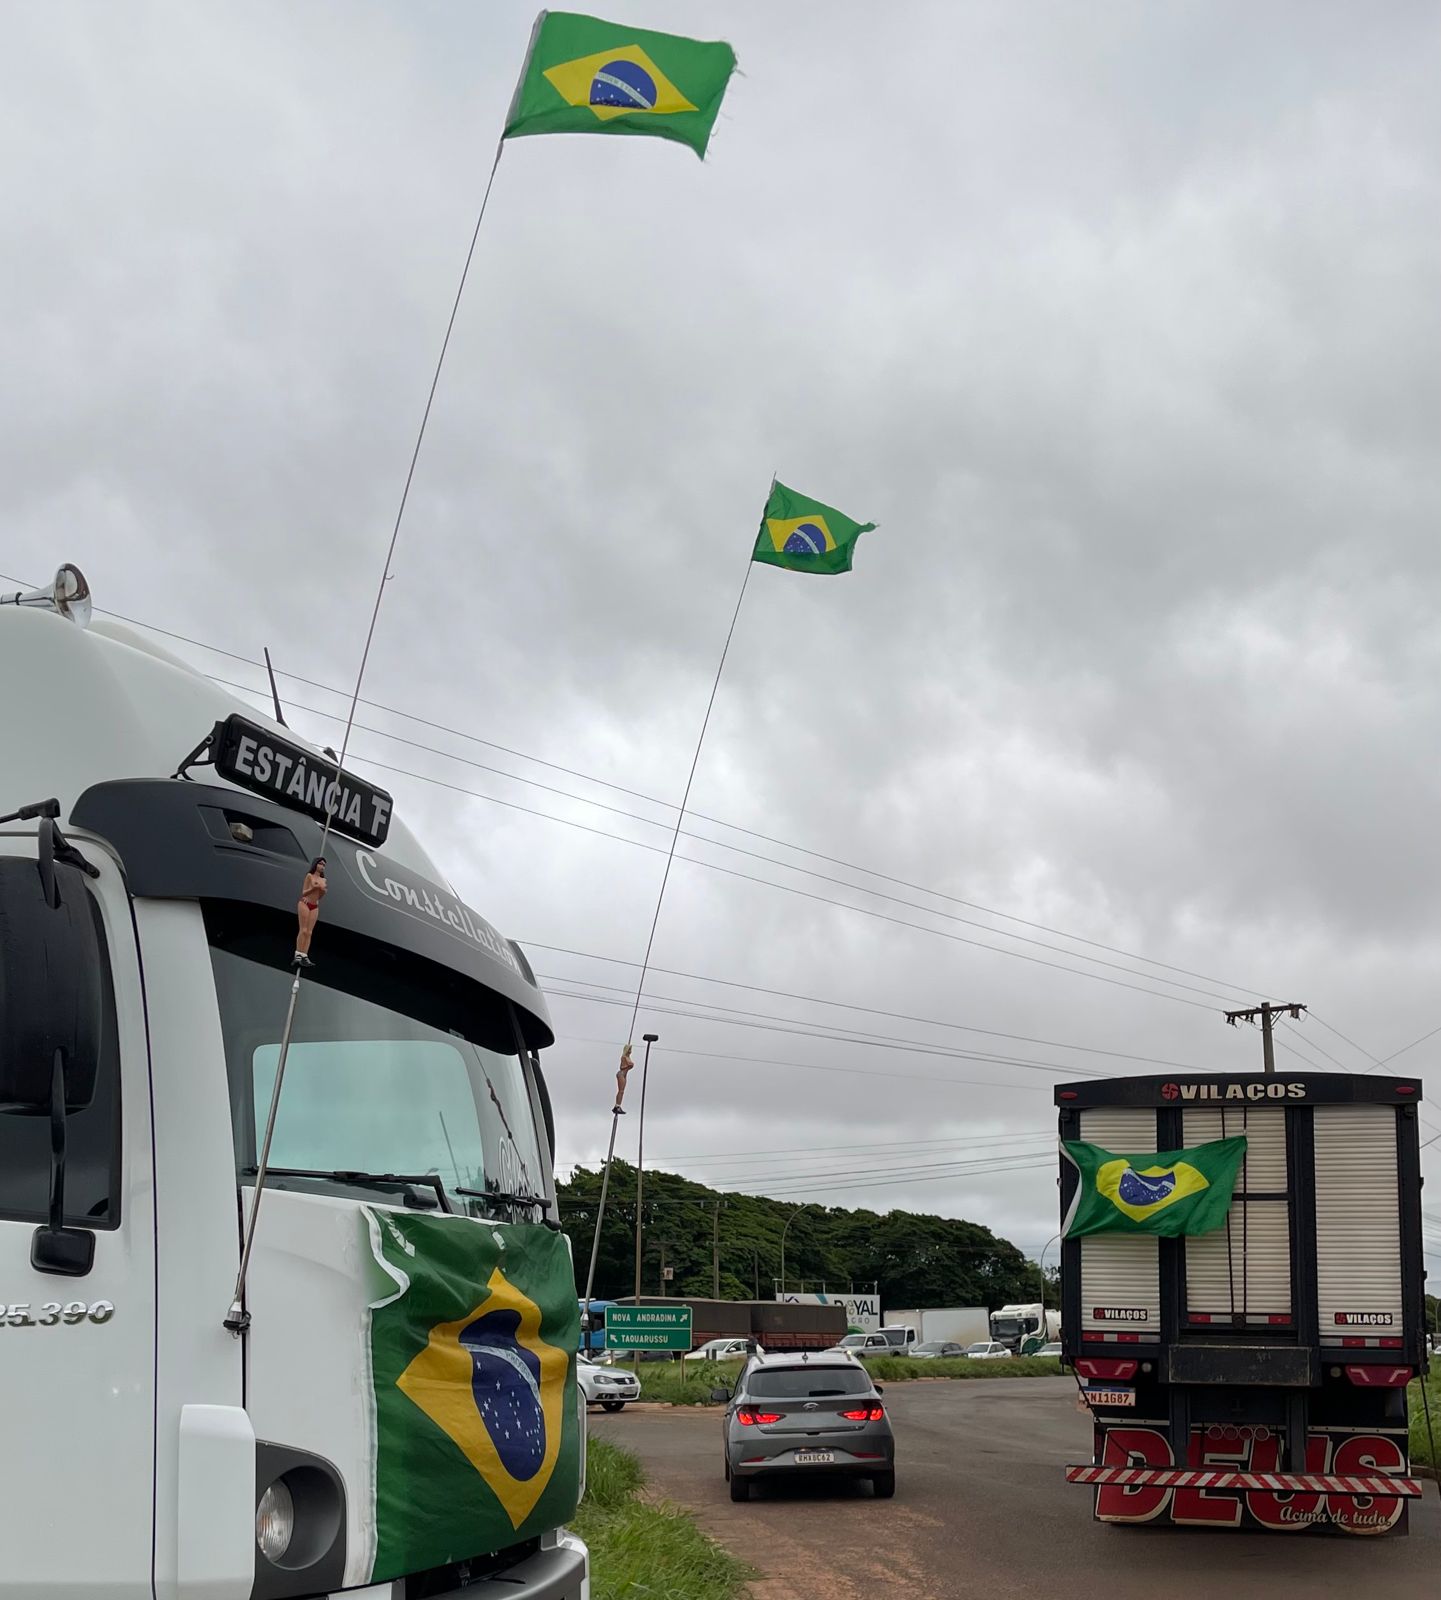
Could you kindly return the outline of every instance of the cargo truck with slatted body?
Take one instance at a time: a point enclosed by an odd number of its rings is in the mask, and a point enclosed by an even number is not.
[[[1059,1085],[1059,1136],[1127,1156],[1187,1149],[1243,1134],[1246,1153],[1222,1228],[1174,1239],[1140,1231],[1104,1231],[1062,1241],[1062,1341],[1094,1419],[1094,1460],[1067,1468],[1069,1480],[1093,1487],[1098,1521],[1295,1530],[1326,1528],[1359,1535],[1406,1532],[1408,1502],[1421,1493],[1408,1458],[1407,1383],[1426,1368],[1418,1123],[1419,1081],[1370,1075],[1262,1074],[1171,1079],[1155,1075]],[[1082,1178],[1062,1152],[1060,1214],[1066,1219]]]

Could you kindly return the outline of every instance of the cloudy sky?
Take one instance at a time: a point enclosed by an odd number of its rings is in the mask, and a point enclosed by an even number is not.
[[[1260,1038],[1218,1014],[1266,996],[1315,1008],[1283,1033],[1282,1064],[1362,1069],[1441,1026],[1441,664],[1436,440],[1441,437],[1438,14],[1429,3],[902,3],[687,4],[624,0],[623,19],[732,41],[741,60],[705,163],[660,140],[521,140],[505,150],[420,461],[366,685],[355,763],[383,782],[466,899],[529,946],[551,989],[560,1042],[550,1058],[565,1162],[596,1158],[678,801],[771,474],[877,524],[849,577],[821,581],[756,567],[720,688],[662,914],[640,1027],[661,1033],[650,1088],[647,1152],[697,1177],[800,1199],[929,1209],[991,1223],[1035,1255],[1055,1231],[1050,1085],[1071,1074],[1259,1066]],[[74,559],[106,608],[285,669],[292,723],[329,742],[351,677],[439,343],[534,9],[511,3],[72,4],[3,10],[0,259],[7,305],[0,447],[6,502],[0,571],[27,583]],[[1397,1061],[1441,1090],[1441,1032]],[[246,662],[183,646],[203,669],[254,687]]]

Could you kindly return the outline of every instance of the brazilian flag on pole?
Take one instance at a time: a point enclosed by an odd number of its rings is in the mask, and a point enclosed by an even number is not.
[[[1116,1154],[1095,1144],[1068,1141],[1063,1144],[1064,1153],[1078,1169],[1080,1179],[1062,1233],[1066,1239],[1107,1231],[1136,1232],[1172,1237],[1210,1233],[1224,1226],[1248,1141],[1242,1135],[1184,1149],[1141,1155]]]
[[[688,144],[702,159],[736,60],[731,46],[623,26],[578,14],[542,11],[536,21],[529,50],[504,129],[504,138],[553,133],[603,133],[656,136]]]
[[[773,485],[751,559],[798,572],[833,575],[851,571],[854,546],[861,534],[874,530],[875,523],[858,523],[829,505],[799,494],[776,480]]]
[[[575,1367],[580,1325],[568,1241],[540,1225],[495,1225],[461,1217],[411,1215],[394,1209],[365,1209],[379,1295],[369,1307],[371,1384],[374,1425],[374,1584],[509,1546],[568,1521],[577,1506],[580,1479],[580,1442]]]

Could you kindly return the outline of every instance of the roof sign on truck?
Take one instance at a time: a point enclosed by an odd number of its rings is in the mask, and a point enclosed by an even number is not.
[[[323,823],[333,810],[333,830],[374,846],[386,842],[394,803],[390,794],[329,762],[317,758],[315,754],[236,713],[215,725],[209,749],[216,770],[231,782]]]

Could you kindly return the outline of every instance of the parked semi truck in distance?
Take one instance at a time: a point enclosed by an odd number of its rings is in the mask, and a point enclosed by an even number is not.
[[[1320,1526],[1360,1535],[1407,1531],[1407,1504],[1421,1492],[1408,1458],[1407,1384],[1426,1369],[1418,1132],[1419,1081],[1378,1075],[1279,1074],[1090,1080],[1057,1087],[1060,1137],[1126,1156],[1173,1151],[1244,1134],[1247,1151],[1224,1227],[1188,1238],[1109,1230],[1062,1241],[1063,1352],[1083,1382],[1094,1421],[1094,1460],[1067,1468],[1068,1480],[1092,1486],[1099,1521],[1291,1530]],[[1062,1152],[1061,1218],[1077,1193],[1078,1169]]]
[[[1004,1305],[990,1314],[990,1339],[1005,1345],[1015,1356],[1029,1354],[1060,1336],[1061,1312],[1047,1309],[1040,1302]]]
[[[735,1301],[683,1296],[663,1297],[632,1296],[618,1299],[614,1304],[665,1307],[690,1306],[692,1313],[691,1345],[694,1350],[714,1339],[727,1337],[752,1338],[769,1353],[834,1347],[848,1330],[845,1308],[839,1304],[798,1303],[782,1301]]]
[[[373,1600],[501,1592],[518,1600],[580,1600],[589,1591],[586,1548],[563,1530],[582,1490],[585,1419],[575,1377],[578,1310],[552,1182],[553,1120],[538,1052],[553,1040],[546,1006],[524,954],[455,896],[380,792],[126,627],[88,619],[88,589],[65,568],[54,591],[0,604],[0,681],[6,683],[0,801],[0,1403],[9,1465],[0,1499],[0,1600],[319,1600],[343,1590]],[[326,812],[335,811],[311,967],[295,987],[297,899],[318,855]],[[273,1110],[274,1142],[243,1295],[235,1293],[261,1149]],[[281,1094],[274,1096],[289,1006],[295,1009]]]

